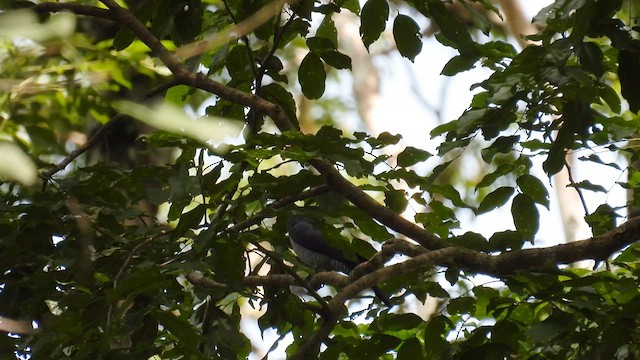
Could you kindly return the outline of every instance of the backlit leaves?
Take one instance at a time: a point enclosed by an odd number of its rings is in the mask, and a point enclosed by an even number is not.
[[[389,6],[386,0],[368,0],[363,7],[361,13],[360,35],[365,46],[368,50],[371,44],[378,39],[381,33],[385,30],[386,24],[389,14]]]
[[[422,44],[420,30],[419,26],[411,17],[401,14],[395,18],[393,26],[393,33],[399,53],[413,62],[422,49]]]
[[[324,65],[319,56],[310,51],[304,58],[299,68],[298,73],[299,81],[305,96],[310,99],[317,99],[321,97],[325,90],[325,86],[326,74],[324,69]]]
[[[539,213],[533,200],[528,196],[524,194],[518,194],[513,200],[511,211],[516,230],[527,240],[533,242],[533,239],[539,228]]]

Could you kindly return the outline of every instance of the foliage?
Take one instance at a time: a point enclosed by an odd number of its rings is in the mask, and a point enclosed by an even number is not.
[[[158,0],[114,1],[3,1],[0,20],[2,84],[0,175],[6,180],[0,185],[0,316],[37,323],[38,330],[0,337],[2,352],[37,358],[247,358],[253,346],[241,327],[246,307],[260,308],[259,328],[292,340],[285,353],[293,358],[316,358],[324,342],[320,358],[639,358],[640,254],[636,244],[640,221],[616,225],[624,207],[637,208],[640,194],[634,192],[629,204],[604,204],[586,217],[595,238],[545,249],[531,249],[541,224],[539,208],[551,206],[545,180],[533,175],[540,166],[549,177],[566,168],[566,154],[586,149],[590,153],[579,160],[629,172],[623,188],[637,189],[640,175],[635,167],[606,162],[600,155],[603,150],[638,160],[633,144],[638,132],[640,31],[626,11],[637,5],[616,0],[573,1],[557,0],[535,18],[544,28],[529,39],[535,43],[519,52],[505,40],[482,41],[490,23],[475,9],[473,25],[465,24],[441,0],[409,1],[398,9],[383,0],[322,2]],[[402,138],[391,134],[343,133],[337,119],[313,135],[298,131],[296,101],[301,95],[321,102],[333,74],[351,70],[352,60],[338,48],[342,37],[331,17],[341,10],[360,15],[360,35],[367,50],[378,40],[389,22],[399,55],[413,61],[423,48],[419,20],[426,16],[437,29],[436,40],[458,52],[441,71],[450,77],[480,65],[492,71],[489,77],[471,88],[478,90],[467,110],[459,118],[435,128],[431,135],[440,141],[437,155],[411,146],[399,153],[395,166],[388,166],[386,148]],[[374,257],[349,277],[324,273],[304,280],[311,271],[294,257],[285,234],[287,217],[294,211],[323,221],[322,232],[348,254]],[[489,171],[475,186],[480,198],[469,198],[440,177],[473,141],[481,146],[480,155]],[[462,208],[479,215],[510,208],[512,220],[488,239],[466,229],[458,216]],[[373,300],[350,303],[367,305],[358,311],[343,306],[374,284],[395,295],[392,310]],[[425,320],[401,307],[405,301],[425,300],[430,295],[441,303],[435,315]],[[591,271],[559,266],[583,259],[608,260],[607,266]],[[601,185],[587,181],[571,184],[579,191],[607,192]],[[320,297],[314,285],[326,283],[336,287],[335,297]],[[411,202],[417,210],[412,223],[401,217]],[[425,175],[419,166],[436,158],[439,164]],[[477,285],[477,274],[493,275],[495,281]],[[382,264],[395,254],[407,255],[399,264]],[[306,288],[306,296],[291,290],[293,285]],[[403,234],[419,246],[394,238]],[[479,1],[490,11],[497,11],[489,2]]]

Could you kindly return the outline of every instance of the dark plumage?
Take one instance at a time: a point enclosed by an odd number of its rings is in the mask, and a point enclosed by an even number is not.
[[[349,274],[354,268],[366,259],[361,259],[354,261],[347,259],[340,250],[330,245],[326,240],[323,234],[313,226],[312,222],[308,219],[293,215],[289,218],[287,226],[292,247],[299,259],[312,268],[317,271],[337,271]],[[390,299],[377,286],[371,287],[377,296],[388,306],[392,306]]]

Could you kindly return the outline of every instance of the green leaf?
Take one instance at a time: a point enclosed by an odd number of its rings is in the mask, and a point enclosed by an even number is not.
[[[520,135],[516,135],[512,136],[503,136],[499,137],[488,147],[481,150],[481,155],[483,159],[486,162],[490,164],[496,154],[500,153],[505,154],[514,151],[515,145],[520,139]]]
[[[451,300],[447,306],[447,311],[451,314],[472,314],[475,309],[476,299],[472,297],[466,296],[462,296]]]
[[[426,160],[433,155],[424,150],[409,146],[399,154],[397,160],[397,165],[403,167],[407,167],[412,166],[418,163]]]
[[[580,189],[591,190],[589,191],[607,193],[607,191],[603,186],[591,183],[589,180],[583,180],[582,182],[569,184],[568,186],[573,187]]]
[[[605,66],[603,62],[604,55],[602,51],[598,45],[593,42],[584,42],[580,41],[577,46],[577,54],[580,59],[581,64],[584,69],[590,72],[598,78],[605,74]]]
[[[636,51],[620,50],[618,56],[619,65],[618,70],[618,76],[620,83],[622,96],[628,101],[630,110],[634,113],[638,113],[640,110],[640,83],[638,80],[638,69],[640,66],[640,52]]]
[[[402,14],[400,14],[394,19],[393,31],[394,38],[399,52],[403,56],[409,59],[413,62],[416,56],[421,52],[422,46],[421,34],[419,25],[410,17]]]
[[[196,352],[197,348],[196,346],[198,342],[203,340],[202,335],[195,330],[187,320],[183,320],[168,312],[160,311],[154,311],[152,316],[156,320],[167,330],[178,339],[183,346],[180,347],[191,352]]]
[[[329,65],[337,69],[351,69],[352,64],[350,57],[336,50],[337,51],[326,52],[321,55],[321,58]]]
[[[319,99],[323,94],[325,90],[325,86],[326,74],[322,60],[315,54],[313,52],[309,52],[302,61],[298,71],[299,82],[302,88],[303,94],[309,99]]]
[[[525,239],[522,234],[516,231],[508,230],[500,232],[494,233],[489,240],[491,250],[496,251],[504,251],[510,249],[518,249],[522,248]]]
[[[206,208],[205,204],[200,204],[193,209],[187,212],[180,215],[179,222],[175,230],[178,234],[182,234],[190,229],[196,228],[202,221],[205,214]]]
[[[424,321],[418,315],[409,313],[403,314],[396,314],[390,313],[375,320],[371,325],[374,329],[382,331],[387,331],[410,330],[415,328],[424,323]]]
[[[443,45],[451,45],[445,42],[449,42],[463,55],[475,56],[477,52],[477,47],[470,34],[466,25],[459,20],[445,7],[444,2],[438,1],[429,1],[427,4],[429,13],[428,15],[433,19],[440,29],[441,33],[445,37],[447,41],[443,42],[441,38],[437,39],[445,44]]]
[[[378,39],[381,33],[385,30],[386,24],[389,14],[389,6],[386,0],[368,0],[363,7],[361,13],[361,17],[360,34],[364,45],[368,49],[371,44]]]
[[[338,0],[334,2],[343,8],[348,10],[352,12],[353,14],[360,15],[361,11],[360,4],[360,2],[356,0]]]
[[[527,240],[532,241],[539,227],[539,214],[536,206],[533,200],[527,195],[523,194],[519,194],[514,198],[511,210],[514,223],[518,232]]]
[[[385,203],[388,208],[395,212],[399,214],[403,212],[406,208],[408,204],[407,195],[404,190],[389,190],[385,192]]]
[[[495,171],[484,176],[476,186],[479,189],[490,185],[494,183],[498,179],[512,172],[515,168],[514,164],[510,163],[506,163],[504,164],[500,164]]]
[[[619,114],[621,110],[621,102],[620,98],[618,94],[610,85],[600,83],[600,96],[614,113]]]
[[[567,150],[573,141],[573,136],[566,127],[562,127],[558,132],[557,136],[550,149],[547,159],[543,163],[543,168],[547,175],[551,176],[561,171],[565,164],[565,158]]]
[[[120,51],[126,49],[130,45],[131,45],[135,37],[133,33],[126,27],[122,27],[117,33],[113,41],[114,49]]]
[[[592,213],[585,217],[586,221],[592,229],[593,235],[595,236],[599,236],[610,230],[614,229],[616,226],[616,219],[620,217],[610,205],[606,204],[602,204]]]
[[[441,71],[441,75],[449,76],[453,76],[461,72],[469,70],[475,67],[475,63],[479,60],[479,56],[457,55],[450,59],[445,65]]]
[[[386,146],[393,145],[397,144],[402,138],[402,136],[398,134],[394,135],[389,133],[385,131],[380,134],[377,138],[369,138],[365,141],[374,149],[378,149],[382,148]]]
[[[185,85],[178,85],[171,88],[166,92],[165,99],[175,105],[184,106],[187,98],[190,93],[191,95],[191,88]]]
[[[536,177],[529,174],[525,174],[521,176],[516,180],[519,187],[522,192],[530,197],[533,201],[544,206],[548,209],[550,204],[549,199],[549,195],[547,189],[543,183]]]
[[[432,184],[428,190],[433,194],[439,194],[450,200],[454,205],[459,207],[470,208],[471,206],[467,204],[461,199],[460,194],[452,185],[448,184]]]
[[[528,331],[530,337],[537,342],[546,343],[565,334],[566,332],[573,331],[576,325],[576,317],[570,314],[557,310],[553,314],[540,323],[533,324]]]
[[[427,359],[424,355],[424,350],[422,345],[420,341],[416,338],[409,338],[403,342],[399,349],[398,348],[397,360],[418,360]]]
[[[279,84],[277,83],[272,83],[266,85],[262,87],[261,92],[262,97],[269,101],[273,102],[281,106],[288,116],[289,120],[293,122],[295,126],[298,126],[298,120],[296,114],[296,106],[295,101],[292,94]]]
[[[329,39],[318,37],[312,37],[307,40],[307,45],[312,52],[320,57],[328,64],[338,69],[351,69],[351,59],[346,55],[339,52],[336,48],[335,44]]]
[[[482,251],[487,251],[489,248],[489,244],[486,238],[480,234],[473,232],[469,231],[462,235],[454,238],[449,241],[455,245],[475,250]],[[456,271],[456,277],[457,275],[457,269]],[[456,280],[452,285],[455,284]]]
[[[324,38],[330,40],[333,45],[333,47],[335,50],[338,46],[337,30],[334,22],[332,19],[332,14],[327,14],[324,18],[316,32],[316,37]]]
[[[430,318],[424,331],[424,339],[426,354],[428,359],[441,359],[450,344],[445,338],[445,336],[452,326],[451,321],[447,317],[440,315]]]
[[[244,268],[245,262],[244,253],[245,249],[242,247],[242,243],[236,239],[224,238],[218,238],[214,240],[212,249],[214,270],[216,277],[222,280],[222,282],[229,284],[241,284],[242,279],[244,276]]]
[[[225,64],[228,71],[231,76],[236,83],[240,83],[249,82],[253,80],[252,64],[247,54],[247,46],[240,44],[232,48],[229,52],[226,59]]]

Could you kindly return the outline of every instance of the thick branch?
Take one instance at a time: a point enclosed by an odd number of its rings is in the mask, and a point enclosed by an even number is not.
[[[174,75],[179,76],[189,75],[189,73],[180,63],[177,57],[168,50],[155,35],[130,12],[117,4],[115,0],[101,0],[101,2],[107,6],[112,14],[112,19],[126,26],[144,42],[153,52],[171,71]]]
[[[349,181],[340,174],[333,164],[326,160],[320,159],[315,159],[310,162],[320,173],[325,176],[328,184],[333,190],[339,193],[349,200],[356,206],[386,226],[418,242],[423,246],[431,250],[441,248],[447,246],[441,239],[415,224],[403,218],[388,208],[379,203],[365,192]]]
[[[581,241],[544,248],[518,250],[495,255],[484,254],[473,250],[455,247],[447,247],[432,251],[400,239],[392,239],[384,245],[383,251],[368,262],[360,265],[352,272],[348,279],[336,273],[317,273],[312,280],[312,284],[327,283],[342,288],[330,302],[321,326],[308,341],[301,345],[291,359],[303,359],[316,357],[321,346],[346,310],[344,303],[364,290],[393,277],[409,274],[416,274],[440,266],[457,268],[476,273],[481,273],[499,277],[509,276],[523,271],[556,269],[558,265],[567,264],[586,259],[603,260],[617,251],[640,239],[640,217],[636,217],[615,229],[597,237]],[[270,275],[245,277],[244,284],[248,286],[255,286],[269,284],[283,286],[294,285],[298,281],[289,275]],[[363,270],[371,266],[377,267],[380,261],[389,258],[393,254],[403,254],[413,257],[407,261],[382,268],[359,277]],[[202,280],[189,279],[195,284],[207,287],[217,287]]]
[[[37,4],[30,8],[37,13],[45,13],[49,12],[53,13],[65,11],[71,12],[79,15],[83,15],[111,20],[112,20],[111,14],[108,10],[100,8],[93,6],[83,5],[71,3],[59,3],[46,2]]]
[[[567,264],[586,259],[604,260],[615,252],[640,239],[640,217],[635,217],[619,227],[600,236],[586,240],[544,248],[528,249],[509,252],[494,256],[463,248],[451,247],[430,251],[398,239],[393,239],[384,251],[394,251],[415,257],[404,262],[379,269],[354,280],[340,290],[328,304],[331,316],[325,318],[320,328],[306,343],[302,344],[292,359],[302,359],[316,357],[321,346],[346,310],[343,305],[348,300],[354,297],[363,290],[392,277],[423,272],[436,266],[444,266],[458,268],[473,272],[502,277],[515,274],[522,271],[556,269],[558,265]],[[352,272],[350,279],[356,276],[362,264]]]
[[[114,0],[103,0],[102,2],[112,11],[115,19],[130,28],[167,66],[180,82],[209,92],[236,103],[253,108],[270,116],[276,125],[281,131],[296,130],[284,111],[281,107],[252,94],[227,87],[200,74],[189,73],[179,62],[178,58],[166,49],[156,37],[134,16],[123,8],[116,4]],[[356,186],[351,183],[341,175],[329,161],[317,159],[311,162],[326,178],[330,187],[344,196],[354,204],[368,213],[383,224],[417,241],[428,249],[436,249],[447,246],[442,240],[411,222],[404,219],[389,209],[380,204]]]

